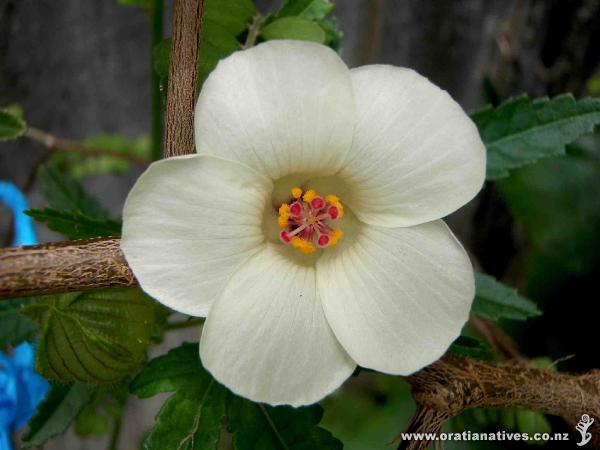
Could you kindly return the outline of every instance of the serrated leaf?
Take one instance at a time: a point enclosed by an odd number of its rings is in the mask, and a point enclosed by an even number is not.
[[[320,27],[324,30],[326,36],[325,40],[325,44],[337,52],[339,52],[341,45],[343,33],[336,18],[330,17],[332,18],[326,18],[318,22]]]
[[[230,401],[229,412],[229,428],[233,435],[234,446],[236,450],[274,449],[281,450],[338,450],[343,448],[342,443],[332,436],[330,432],[318,426],[323,414],[323,410],[319,405],[297,408],[282,406],[275,407],[254,403],[234,395]]]
[[[205,450],[217,448],[222,422],[225,416],[227,391],[210,376],[202,367],[199,356],[198,344],[185,343],[179,347],[171,350],[165,355],[153,359],[135,378],[130,385],[130,391],[141,398],[145,398],[164,392],[177,391],[164,404],[157,416],[155,425],[144,443],[145,450],[181,449],[192,450]]]
[[[327,0],[285,0],[276,15],[276,17],[298,16],[299,17],[310,20],[321,20],[335,8],[335,4]]]
[[[511,99],[495,108],[489,107],[471,115],[487,148],[487,180],[493,180],[507,177],[511,170],[530,164],[540,159],[565,154],[565,146],[581,136],[592,131],[595,125],[600,123],[600,99],[588,98],[576,101],[572,95],[566,94],[551,99],[545,98],[532,100],[525,96]]]
[[[42,194],[51,207],[57,210],[61,210],[81,213],[93,218],[104,219],[108,218],[108,214],[98,201],[86,192],[80,182],[68,174],[60,172],[58,169],[52,166],[42,166],[39,171],[39,180],[41,184]]]
[[[290,39],[310,41],[321,43],[325,42],[326,36],[325,31],[315,22],[299,17],[283,17],[273,21],[264,27],[261,32],[262,37],[266,40],[283,39]]]
[[[21,313],[22,308],[27,304],[37,299],[33,297],[26,297],[0,301],[0,349],[9,346],[15,346],[24,341],[32,342],[36,338],[38,330],[38,325],[29,318]]]
[[[129,388],[131,393],[141,398],[147,398],[160,393],[171,392],[191,387],[197,384],[197,380],[207,375],[200,362],[198,344],[189,343],[185,343],[180,346],[171,350],[165,355],[153,359],[146,366],[134,379],[131,383]]]
[[[25,133],[27,126],[24,120],[16,114],[14,114],[10,109],[0,110],[0,142],[15,139],[21,136]]]
[[[91,386],[80,383],[71,383],[73,384],[63,385],[56,384],[52,386],[43,402],[39,404],[36,413],[29,423],[29,428],[24,434],[22,438],[23,448],[38,447],[42,445],[50,438],[64,432],[70,425],[79,413],[87,404],[91,402],[95,388]]]
[[[162,325],[164,320],[159,310],[150,299],[137,288],[107,289],[48,296],[27,306],[23,312],[40,324],[40,334],[38,350],[36,354],[36,370],[47,378],[64,382],[77,381],[91,383],[109,383],[117,381],[140,365],[146,359],[146,349],[150,345],[153,336]]]
[[[450,352],[464,356],[482,359],[488,359],[491,355],[490,348],[480,340],[466,336],[459,336],[451,345],[449,350]]]
[[[519,295],[516,290],[501,283],[494,278],[488,275],[480,273],[475,273],[476,289],[476,293],[471,312],[491,320],[505,319],[524,320],[530,317],[538,316],[542,314],[535,303],[528,299]]]
[[[144,443],[144,450],[180,449],[185,450],[212,450],[217,448],[222,424],[225,414],[225,404],[226,390],[212,378],[205,384],[200,384],[202,380],[198,380],[200,387],[196,387],[186,390],[179,391],[169,398],[163,405],[156,418],[155,424]]]
[[[52,230],[62,234],[72,240],[106,236],[117,236],[121,234],[122,222],[110,219],[97,219],[78,212],[61,211],[50,208],[46,208],[41,210],[32,209],[24,212],[33,218],[37,221],[46,223],[47,227]]]

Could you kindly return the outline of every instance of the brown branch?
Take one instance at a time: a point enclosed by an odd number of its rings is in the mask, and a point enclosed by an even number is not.
[[[114,286],[131,286],[137,283],[120,250],[118,237],[77,241],[73,241],[0,249],[0,299],[5,298],[85,290]]]
[[[560,416],[575,424],[584,413],[600,418],[600,370],[577,376],[539,369],[478,361],[449,354],[442,359],[408,378],[418,409],[408,431],[426,432],[439,431],[446,419],[472,407],[509,408],[521,408]],[[113,286],[133,286],[136,281],[121,252],[118,238],[85,240],[0,250],[0,298],[63,292]],[[203,4],[202,0],[177,0],[175,5],[173,40],[166,122],[165,156],[193,153],[193,113],[197,62]],[[400,444],[401,449],[422,450],[429,444],[424,441],[407,441]],[[592,432],[597,441],[600,437],[600,428],[596,421]]]
[[[439,432],[444,421],[448,418],[456,415],[469,408],[479,407],[486,408],[513,408],[531,410],[562,417],[570,424],[575,425],[584,413],[600,419],[600,370],[594,370],[579,376],[542,369],[528,368],[511,364],[499,364],[470,359],[455,355],[449,354],[430,366],[408,377],[414,399],[417,404],[417,412],[407,431],[412,432],[432,433]],[[422,450],[427,447],[428,441],[402,441],[398,449],[415,450]],[[596,440],[596,445],[600,444],[600,425],[596,422],[591,431]]]
[[[526,356],[522,354],[516,342],[494,323],[487,319],[475,315],[470,318],[470,323],[473,327],[490,345],[494,353],[505,358],[524,366],[532,367],[532,363]]]
[[[166,126],[163,158],[194,153],[193,118],[200,47],[204,0],[176,0],[173,15],[173,27],[166,111]]]
[[[474,360],[454,355],[446,355],[443,359],[409,377],[413,395],[419,409],[407,432],[437,432],[447,418],[473,407],[494,408],[518,408],[537,411],[562,417],[572,424],[576,423],[584,413],[600,419],[600,371],[596,370],[579,376],[510,364],[500,364]],[[0,298],[74,291],[113,286],[135,286],[136,281],[120,250],[118,237],[83,241],[76,241],[0,250]],[[414,450],[426,448],[427,443],[423,441],[405,441],[398,448]],[[595,424],[593,435],[600,439],[600,428]]]
[[[146,167],[151,161],[143,157],[122,152],[110,149],[91,147],[86,146],[78,142],[57,136],[29,126],[24,136],[42,144],[48,149],[80,154],[90,156],[107,156],[127,160]]]

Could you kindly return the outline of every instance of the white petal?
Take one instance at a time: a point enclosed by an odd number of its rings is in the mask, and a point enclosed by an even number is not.
[[[222,295],[212,307],[202,333],[200,348],[202,362],[215,378],[234,392],[255,401],[273,404],[290,404],[296,406],[314,403],[333,391],[354,371],[355,364],[348,356],[334,336],[325,318],[320,300],[317,294],[314,266],[302,266],[291,261],[280,252],[289,248],[267,243],[264,250],[254,256],[234,274]]]
[[[325,252],[317,264],[318,288],[322,298],[326,316],[335,334],[350,356],[361,366],[392,374],[407,375],[437,360],[459,334],[468,317],[474,293],[474,275],[468,256],[442,220],[406,228],[363,227],[357,240],[351,245]]]
[[[197,151],[202,154],[210,154],[241,162],[260,171],[265,171],[274,179],[291,173],[307,171],[316,174],[331,174],[337,171],[350,148],[354,123],[354,102],[349,70],[334,51],[322,45],[298,41],[274,40],[244,51],[240,51],[221,61],[205,82],[197,102],[195,114],[195,138]]]
[[[264,240],[261,225],[265,203],[272,189],[271,181],[239,163],[208,156],[191,155],[155,162],[138,180],[129,195],[124,208],[121,247],[127,260],[143,290],[162,303],[177,311],[196,316],[206,316],[210,306],[238,265],[257,251]]]
[[[357,121],[352,148],[341,174],[353,190],[347,201],[362,221],[375,225],[388,226],[409,226],[440,218],[454,211],[472,199],[480,189],[485,177],[486,152],[476,127],[459,105],[445,92],[412,70],[390,66],[363,66],[351,71],[356,103]]]

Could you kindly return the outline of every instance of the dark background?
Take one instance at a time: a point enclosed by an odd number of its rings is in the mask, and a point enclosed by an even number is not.
[[[526,92],[533,96],[553,95],[570,90],[577,98],[586,94],[585,83],[599,66],[600,0],[386,0],[339,0],[335,13],[345,34],[342,55],[350,67],[371,63],[386,63],[414,68],[445,89],[469,111],[498,98]],[[27,120],[33,126],[66,138],[80,139],[101,133],[119,133],[133,138],[150,133],[150,43],[148,18],[141,9],[117,5],[116,0],[0,0],[0,106],[15,102],[23,106]],[[577,302],[597,291],[598,267],[590,272],[567,279],[543,300],[547,305],[544,322],[536,321],[515,333],[524,333],[520,341],[526,354],[548,354],[554,358],[573,352],[590,340],[597,342],[594,315],[580,312],[590,305]],[[514,275],[519,253],[528,241],[511,219],[493,187],[488,187],[476,200],[449,219],[451,226],[485,271],[518,285],[519,279]],[[0,178],[23,186],[31,167],[42,148],[32,141],[22,140],[0,144]],[[119,214],[127,192],[140,172],[135,168],[125,176],[107,175],[86,179],[85,184],[115,216]],[[136,448],[163,398],[129,402],[121,443],[123,449]],[[46,446],[50,449],[82,449],[103,448],[102,439],[78,440],[71,434]],[[581,370],[598,365],[597,351],[590,343],[585,354],[568,368]],[[8,210],[0,206],[0,237],[3,241],[10,223]],[[39,226],[40,240],[58,239],[56,235]],[[29,198],[33,206],[43,205],[35,186]],[[258,1],[263,10],[278,7],[278,1]],[[170,346],[184,335],[170,337],[164,345]],[[169,30],[167,11],[164,27]],[[398,422],[398,431],[407,424]],[[192,332],[184,337],[196,339]]]

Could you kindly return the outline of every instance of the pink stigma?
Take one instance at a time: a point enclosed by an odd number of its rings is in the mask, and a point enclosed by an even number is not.
[[[315,210],[319,210],[323,208],[325,205],[325,201],[322,197],[318,196],[317,196],[313,198],[310,203],[311,208]]]
[[[330,236],[325,234],[323,234],[318,238],[317,243],[319,247],[327,247],[330,241]]]
[[[336,220],[338,218],[339,214],[339,210],[336,206],[330,205],[327,211],[327,212],[329,216],[332,220]]]

